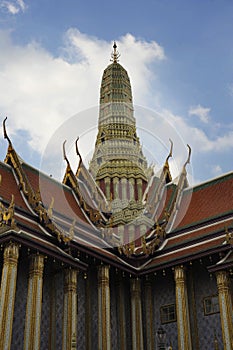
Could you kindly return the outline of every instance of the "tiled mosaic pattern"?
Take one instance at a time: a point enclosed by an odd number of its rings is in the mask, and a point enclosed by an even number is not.
[[[57,272],[55,276],[56,299],[56,350],[61,350],[62,348],[62,327],[63,309],[63,300],[64,292],[63,294],[64,288],[64,275],[62,271],[62,270],[58,272]]]
[[[221,331],[221,325],[220,314],[218,313],[206,316],[204,314],[203,300],[205,297],[217,294],[217,286],[215,276],[211,277],[208,273],[205,268],[201,266],[197,266],[193,269],[194,283],[194,287],[196,303],[196,309],[198,329],[199,346],[200,350],[205,349],[210,349],[214,348],[214,331],[216,331],[216,335],[219,343],[219,350],[223,350]]]
[[[117,319],[117,297],[116,293],[117,293],[114,275],[110,268],[110,275],[112,275],[110,286],[111,310],[110,316],[111,320],[111,338],[112,350],[117,350],[119,349],[118,342],[118,338]]]
[[[77,324],[77,350],[85,350],[85,339],[86,335],[85,330],[85,282],[84,277],[82,272],[78,276],[77,298],[78,307]]]
[[[154,297],[153,303],[154,305],[154,335],[156,332],[161,325],[160,316],[160,307],[164,305],[173,304],[175,303],[175,284],[173,275],[172,271],[166,271],[164,276],[160,273],[153,278],[153,284],[152,294]],[[174,350],[178,349],[177,336],[177,322],[171,322],[173,323],[162,324],[162,328],[166,331],[167,345],[171,344]],[[157,340],[155,336],[155,343]]]
[[[94,349],[97,348],[98,336],[98,299],[97,280],[97,273],[96,269],[92,269],[89,273],[88,278],[90,278],[91,292],[91,309],[90,313],[91,329],[91,341],[92,347],[90,348]]]
[[[125,306],[126,312],[126,325],[127,331],[126,329],[127,339],[127,349],[131,349],[132,348],[131,339],[131,305],[130,288],[130,284],[126,277],[125,279],[124,277],[124,288],[126,304]]]
[[[28,268],[29,264],[27,259],[21,260],[20,258],[19,263],[17,278],[16,291],[16,295],[14,313],[13,328],[12,339],[11,350],[19,349],[23,349],[24,333],[24,328],[26,311],[27,291],[27,286]]]
[[[41,350],[49,349],[49,340],[50,320],[50,286],[51,276],[49,276],[48,270],[46,264],[45,265],[44,272],[42,298],[42,303],[41,324],[41,333],[40,342]]]
[[[205,316],[203,306],[203,298],[217,294],[217,288],[215,276],[211,277],[204,266],[199,264],[195,264],[187,270],[191,326],[191,334],[197,338],[199,350],[212,349],[214,346],[214,331],[216,331],[217,338],[219,342],[219,350],[223,349],[221,329],[220,313]],[[43,295],[41,327],[41,350],[49,350],[49,340],[51,301],[51,280],[53,275],[55,282],[54,286],[56,302],[56,338],[56,350],[62,350],[62,328],[63,306],[63,293],[64,283],[62,270],[52,273],[48,271],[49,266],[47,265],[44,272]],[[27,258],[20,260],[17,280],[16,297],[13,325],[13,333],[11,350],[19,349],[23,349],[23,344],[25,317],[26,309],[28,269],[29,264]],[[154,335],[160,325],[160,306],[175,303],[175,284],[172,270],[166,271],[165,275],[159,273],[152,278],[152,291],[154,318]],[[85,286],[87,282],[83,277],[83,272],[78,275],[78,301],[77,350],[86,350],[86,299]],[[97,271],[94,267],[88,274],[90,285],[91,309],[90,313],[91,333],[91,349],[97,348],[98,330],[98,296]],[[118,329],[119,325],[117,314],[117,292],[115,271],[110,269],[111,280],[110,284],[111,302],[111,324],[112,350],[119,350],[119,333]],[[130,286],[129,279],[124,277],[124,284],[126,319],[127,349],[131,349],[131,321]],[[174,322],[162,325],[167,335],[167,344],[172,343],[173,350],[177,350],[177,323]],[[143,327],[145,328],[145,323],[144,290],[142,285]],[[197,332],[195,336],[195,319],[194,314],[196,314],[196,326]],[[144,328],[144,347],[146,350],[145,333]]]

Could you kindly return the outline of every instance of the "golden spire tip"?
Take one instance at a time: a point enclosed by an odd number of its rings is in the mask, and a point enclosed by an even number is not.
[[[120,55],[118,51],[117,50],[117,45],[115,40],[114,39],[113,50],[113,51],[111,55],[111,61],[113,61],[113,63],[117,63],[119,60]]]

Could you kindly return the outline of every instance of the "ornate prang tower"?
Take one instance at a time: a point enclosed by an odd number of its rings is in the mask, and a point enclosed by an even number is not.
[[[98,129],[98,133],[93,157],[90,163],[89,170],[108,200],[111,201],[113,213],[126,208],[138,209],[142,208],[142,197],[148,182],[148,178],[151,174],[151,169],[148,167],[146,159],[142,152],[142,148],[138,137],[136,133],[136,125],[132,100],[131,84],[127,72],[118,62],[120,56],[117,50],[116,42],[114,42],[111,63],[104,71],[101,84],[100,93],[100,103]]]

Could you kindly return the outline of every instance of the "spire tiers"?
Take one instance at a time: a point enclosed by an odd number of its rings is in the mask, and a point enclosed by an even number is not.
[[[119,55],[116,44],[114,41],[112,56],[112,63],[104,70],[101,83],[100,92],[100,101],[98,127],[98,133],[93,157],[90,163],[90,172],[97,181],[105,194],[106,183],[111,183],[108,187],[108,194],[116,199],[116,179],[119,179],[119,197],[126,198],[129,193],[128,184],[126,189],[122,188],[121,179],[134,179],[135,185],[139,179],[142,183],[144,188],[148,181],[148,175],[149,173],[146,159],[143,154],[139,139],[136,132],[136,124],[132,100],[132,93],[130,80],[127,71],[118,63]],[[134,200],[138,200],[138,190],[136,189],[130,193],[135,193]]]

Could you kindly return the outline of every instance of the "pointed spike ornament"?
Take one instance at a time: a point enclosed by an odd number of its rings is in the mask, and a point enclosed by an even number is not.
[[[170,151],[166,159],[166,162],[168,162],[169,158],[173,157],[172,156],[173,148],[173,142],[169,137],[170,145]]]
[[[6,117],[3,122],[3,128],[4,138],[8,140],[9,146],[13,147],[12,146],[12,144],[10,138],[8,136],[6,129],[6,123],[7,117]]]
[[[66,140],[63,142],[63,157],[66,162],[69,163],[67,157],[65,148]]]
[[[111,59],[110,61],[114,62],[112,63],[117,63],[119,60],[120,55],[118,51],[117,50],[117,45],[115,41],[114,42],[113,47],[113,51],[111,55]]]
[[[185,168],[186,166],[186,165],[190,163],[191,153],[191,148],[187,143],[188,151],[188,157],[184,165]]]

